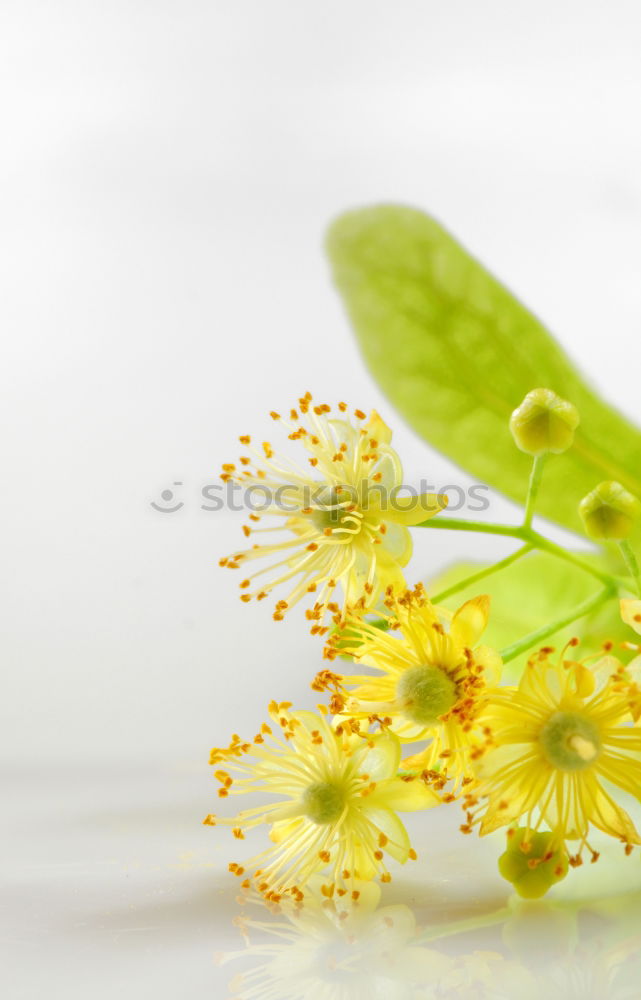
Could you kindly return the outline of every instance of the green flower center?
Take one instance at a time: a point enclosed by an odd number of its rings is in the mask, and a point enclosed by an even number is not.
[[[334,530],[342,527],[353,531],[356,526],[356,522],[353,516],[353,512],[347,513],[344,508],[332,508],[330,509],[315,509],[311,515],[311,518],[314,525],[320,532],[324,533],[327,528]]]
[[[308,818],[319,825],[330,824],[337,820],[343,812],[345,801],[343,790],[338,786],[329,782],[321,782],[309,786],[305,791],[303,798],[304,811]]]
[[[577,712],[558,711],[549,718],[539,733],[539,740],[546,758],[554,767],[564,771],[581,771],[592,765],[601,752],[601,741],[597,727],[593,722]]]
[[[457,701],[456,684],[444,670],[434,665],[423,665],[406,670],[402,675],[397,686],[397,696],[402,704],[402,711],[406,718],[417,724],[427,726],[436,724],[439,718],[450,710]]]
[[[326,487],[316,501],[322,505],[315,508],[311,515],[312,522],[319,531],[323,532],[328,528],[334,530],[342,528],[353,533],[358,533],[362,525],[362,518],[356,492],[345,487],[339,491],[336,487]],[[358,511],[345,509],[354,506],[358,507]]]

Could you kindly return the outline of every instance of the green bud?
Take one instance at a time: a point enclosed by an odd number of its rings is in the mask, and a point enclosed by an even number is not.
[[[513,885],[517,893],[522,897],[528,899],[536,899],[542,897],[555,884],[566,877],[568,870],[568,858],[565,850],[552,848],[553,836],[551,832],[536,832],[528,831],[524,828],[517,828],[509,831],[506,851],[499,858],[498,865],[500,874]]]
[[[521,404],[512,414],[510,421],[510,429],[516,444],[519,449],[533,456],[538,456],[550,453],[560,454],[566,451],[573,443],[575,430],[579,423],[579,413],[574,405],[560,397],[550,389],[538,388],[528,393]]]
[[[592,539],[601,541],[610,540],[621,541],[628,538],[635,524],[641,515],[641,503],[619,483],[614,481],[606,481],[601,483],[579,503],[579,513],[582,519],[586,533]]]

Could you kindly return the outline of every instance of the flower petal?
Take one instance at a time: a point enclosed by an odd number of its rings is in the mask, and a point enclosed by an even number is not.
[[[401,746],[399,740],[392,733],[386,732],[371,738],[372,746],[367,746],[360,762],[363,771],[368,774],[371,781],[378,782],[395,776],[399,766],[401,757]]]
[[[501,657],[497,651],[486,645],[480,645],[474,651],[474,657],[475,663],[483,667],[486,684],[492,685],[498,684],[501,676],[503,665]]]
[[[369,796],[364,802],[363,815],[367,822],[387,838],[387,842],[384,846],[384,850],[401,863],[405,863],[408,859],[411,846],[408,834],[402,822],[391,809],[374,805]]]
[[[425,493],[417,495],[395,495],[389,497],[384,508],[380,507],[380,515],[383,520],[407,526],[415,526],[435,516],[447,507],[448,499],[445,494]]]
[[[628,813],[617,804],[601,786],[596,776],[592,774],[585,774],[584,794],[589,790],[590,797],[589,806],[589,820],[605,833],[623,840],[628,843],[639,844],[641,840],[637,831]]]
[[[411,539],[408,532],[408,548],[402,558],[402,563],[400,558],[388,553],[384,545],[376,546],[376,577],[375,594],[371,595],[373,603],[374,598],[391,586],[395,590],[404,591],[407,586],[401,567],[408,562],[412,552]],[[358,581],[358,587],[362,589],[369,576],[370,562],[360,564],[358,560],[352,576]],[[363,570],[359,569],[363,564]]]
[[[452,637],[466,647],[474,647],[487,625],[490,608],[490,595],[480,595],[462,605],[454,615],[450,630]]]
[[[636,633],[641,634],[641,600],[635,599],[620,599],[620,606],[621,616],[625,624],[629,625]]]
[[[368,435],[383,444],[390,444],[392,437],[392,431],[376,410],[372,410],[366,428]]]
[[[279,844],[289,839],[293,839],[295,835],[299,832],[300,828],[305,822],[305,817],[299,816],[294,819],[280,820],[273,823],[268,835],[273,843]]]
[[[407,780],[400,778],[394,778],[383,784],[380,784],[368,798],[368,801],[383,805],[388,808],[405,812],[419,811],[441,804],[441,798],[435,791],[419,778],[414,778]]]
[[[411,535],[407,528],[402,525],[393,523],[388,523],[385,535],[381,537],[382,545],[377,546],[376,553],[377,557],[382,556],[384,561],[388,558],[392,559],[402,566],[404,566],[408,563],[412,553],[412,540]]]

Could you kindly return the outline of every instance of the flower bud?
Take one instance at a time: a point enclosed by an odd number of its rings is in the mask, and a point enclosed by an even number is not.
[[[566,451],[573,443],[575,430],[579,423],[579,413],[574,405],[560,397],[550,389],[538,388],[528,393],[521,404],[512,414],[510,421],[510,429],[516,444],[519,449],[533,456],[538,456],[550,453],[560,454]]]
[[[537,832],[529,831],[525,828],[516,828],[509,831],[506,851],[499,858],[498,865],[500,874],[513,885],[519,896],[528,899],[536,899],[541,897],[556,883],[562,880],[568,873],[568,858],[564,849],[553,849],[553,835],[549,832]]]
[[[583,498],[579,505],[579,513],[582,519],[586,533],[592,539],[601,541],[610,540],[622,541],[628,538],[636,522],[641,515],[641,503],[619,483],[614,481],[606,481],[601,483],[592,491]]]

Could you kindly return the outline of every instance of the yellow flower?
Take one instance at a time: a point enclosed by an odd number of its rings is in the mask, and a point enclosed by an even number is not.
[[[545,823],[554,836],[550,849],[562,848],[568,840],[579,841],[570,864],[580,864],[584,847],[597,856],[587,842],[591,825],[625,843],[628,854],[632,845],[641,843],[632,820],[603,787],[604,781],[641,800],[641,733],[631,725],[628,684],[622,665],[608,655],[592,667],[566,658],[566,649],[555,660],[547,647],[529,661],[518,688],[508,687],[495,689],[483,717],[492,731],[492,746],[478,764],[478,785],[465,803],[469,810],[464,832],[470,832],[473,824],[481,820],[481,835],[520,820],[529,835]]]
[[[353,727],[339,726],[333,730],[323,716],[309,711],[290,711],[289,703],[272,703],[269,708],[273,728],[265,723],[252,743],[244,743],[236,735],[227,749],[213,749],[210,762],[218,767],[214,775],[221,784],[219,795],[259,793],[277,796],[276,801],[244,810],[232,818],[205,817],[208,825],[224,824],[232,827],[235,836],[242,840],[247,830],[268,823],[273,845],[241,866],[233,863],[229,869],[241,877],[251,866],[258,890],[272,901],[287,892],[299,899],[310,876],[325,870],[330,880],[325,887],[326,896],[356,892],[355,882],[381,875],[382,881],[390,881],[385,853],[402,863],[416,858],[406,830],[395,812],[424,809],[440,803],[438,795],[421,780],[396,777],[400,761],[400,744],[393,734],[383,731],[376,734],[355,732]]]
[[[479,712],[484,702],[487,681],[497,682],[502,662],[496,652],[477,643],[487,624],[490,600],[485,594],[467,602],[454,614],[432,606],[420,584],[415,590],[398,597],[389,592],[386,602],[389,612],[384,618],[389,632],[357,617],[348,618],[344,630],[330,638],[327,654],[331,658],[344,653],[377,672],[341,678],[341,684],[353,689],[341,707],[343,714],[357,717],[380,715],[403,742],[430,741],[426,749],[403,762],[404,767],[411,770],[440,768],[441,779],[455,778],[455,789],[470,773],[470,760],[482,735],[478,722]]]
[[[308,392],[286,420],[273,411],[271,417],[287,427],[289,439],[297,443],[308,453],[304,465],[276,456],[270,442],[263,442],[261,451],[252,447],[249,435],[239,438],[249,453],[241,457],[239,466],[224,464],[222,478],[253,489],[265,513],[281,521],[272,527],[257,528],[261,515],[253,513],[243,531],[247,537],[271,531],[288,531],[290,538],[259,545],[221,560],[221,564],[236,570],[255,558],[276,557],[275,561],[242,580],[242,600],[263,599],[277,584],[295,583],[285,598],[277,602],[274,618],[281,621],[284,611],[309,593],[317,596],[306,616],[315,623],[311,632],[324,632],[321,623],[327,612],[340,613],[332,595],[339,584],[344,594],[343,608],[349,605],[371,606],[388,585],[404,585],[401,569],[409,561],[413,547],[407,526],[421,523],[445,508],[448,498],[430,493],[411,496],[397,496],[402,480],[402,465],[391,445],[391,431],[374,411],[368,421],[364,412],[354,410],[355,424],[347,413],[346,403],[338,403],[338,418],[331,418],[329,405],[313,405]],[[271,571],[269,582],[254,585],[255,579]]]

